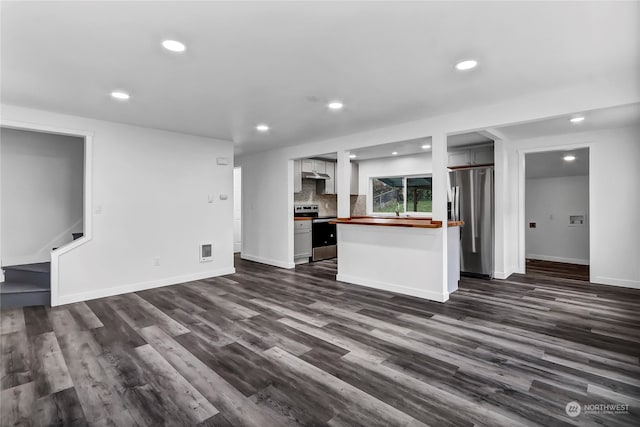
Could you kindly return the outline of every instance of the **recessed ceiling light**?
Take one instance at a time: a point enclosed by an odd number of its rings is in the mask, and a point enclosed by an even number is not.
[[[174,52],[182,52],[186,50],[186,46],[182,43],[175,40],[164,40],[162,43],[163,47],[168,50]]]
[[[398,155],[398,152],[395,151],[390,154],[394,155]]]
[[[582,116],[577,116],[570,119],[571,124],[572,123],[579,123],[585,120],[586,119]]]
[[[423,144],[421,148],[423,149],[427,149],[431,148],[431,145],[427,144],[424,145]]]
[[[355,154],[350,154],[349,158],[350,157],[351,158],[355,158],[358,156]]]
[[[460,62],[455,65],[455,68],[462,71],[469,70],[475,68],[478,64],[476,60],[465,60]]]
[[[563,157],[564,160],[569,162],[572,161],[573,161],[577,158],[573,155],[567,155]]]
[[[271,128],[268,125],[264,124],[258,124],[255,129],[261,132],[266,132]]]
[[[130,95],[128,93],[121,91],[113,91],[112,93],[111,91],[111,96],[116,99],[121,100],[126,100],[130,99]]]
[[[334,111],[341,110],[344,106],[342,102],[338,101],[332,101],[327,105],[329,109],[334,110]]]

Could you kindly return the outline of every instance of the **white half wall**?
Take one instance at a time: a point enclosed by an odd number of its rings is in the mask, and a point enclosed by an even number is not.
[[[72,233],[83,231],[83,183],[84,161],[84,138],[3,128],[0,130],[1,168],[1,214],[2,222],[0,226],[2,266],[31,263],[48,262],[52,248],[62,246],[72,241]]]
[[[505,145],[509,152],[509,191],[521,199],[520,191],[524,190],[524,182],[520,185],[523,153],[534,151],[548,151],[561,149],[565,147],[590,147],[589,160],[589,200],[590,268],[591,282],[610,285],[640,288],[640,228],[634,224],[634,214],[640,211],[640,192],[637,187],[640,182],[640,169],[637,164],[640,159],[640,127],[627,127],[598,131],[558,135],[524,140],[510,141]],[[525,243],[524,238],[524,202],[518,209],[520,218],[517,229],[509,228],[504,230],[507,235],[516,236],[519,255],[517,271],[524,272]]]
[[[87,242],[59,256],[57,297],[53,304],[57,305],[215,276],[233,272],[233,146],[232,142],[83,118],[12,106],[2,105],[3,122],[30,124],[78,130],[92,134],[93,154],[90,167],[92,175],[92,233]],[[199,244],[203,242],[212,242],[214,259],[206,263],[199,263]],[[227,157],[229,165],[216,165],[216,157]],[[220,194],[228,194],[227,200],[221,200]]]
[[[561,177],[527,179],[525,187],[525,230],[526,258],[589,265],[589,176],[568,176]],[[569,225],[569,215],[585,215],[585,223],[581,225]],[[531,222],[536,224],[535,228],[528,227]]]

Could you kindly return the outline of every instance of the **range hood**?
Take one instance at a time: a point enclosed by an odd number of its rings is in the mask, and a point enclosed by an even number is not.
[[[301,173],[303,179],[326,180],[331,178],[328,174],[324,173],[310,172],[302,172],[302,175]]]

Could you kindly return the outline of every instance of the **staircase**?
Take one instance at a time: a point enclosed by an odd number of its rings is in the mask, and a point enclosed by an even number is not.
[[[43,305],[50,306],[50,262],[41,263],[7,266],[3,267],[5,278],[5,282],[0,283],[0,308],[1,310],[30,306]]]

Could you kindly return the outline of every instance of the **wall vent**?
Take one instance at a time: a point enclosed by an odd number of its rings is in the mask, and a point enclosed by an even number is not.
[[[213,244],[209,242],[205,243],[201,243],[199,247],[199,258],[201,263],[213,261]]]

